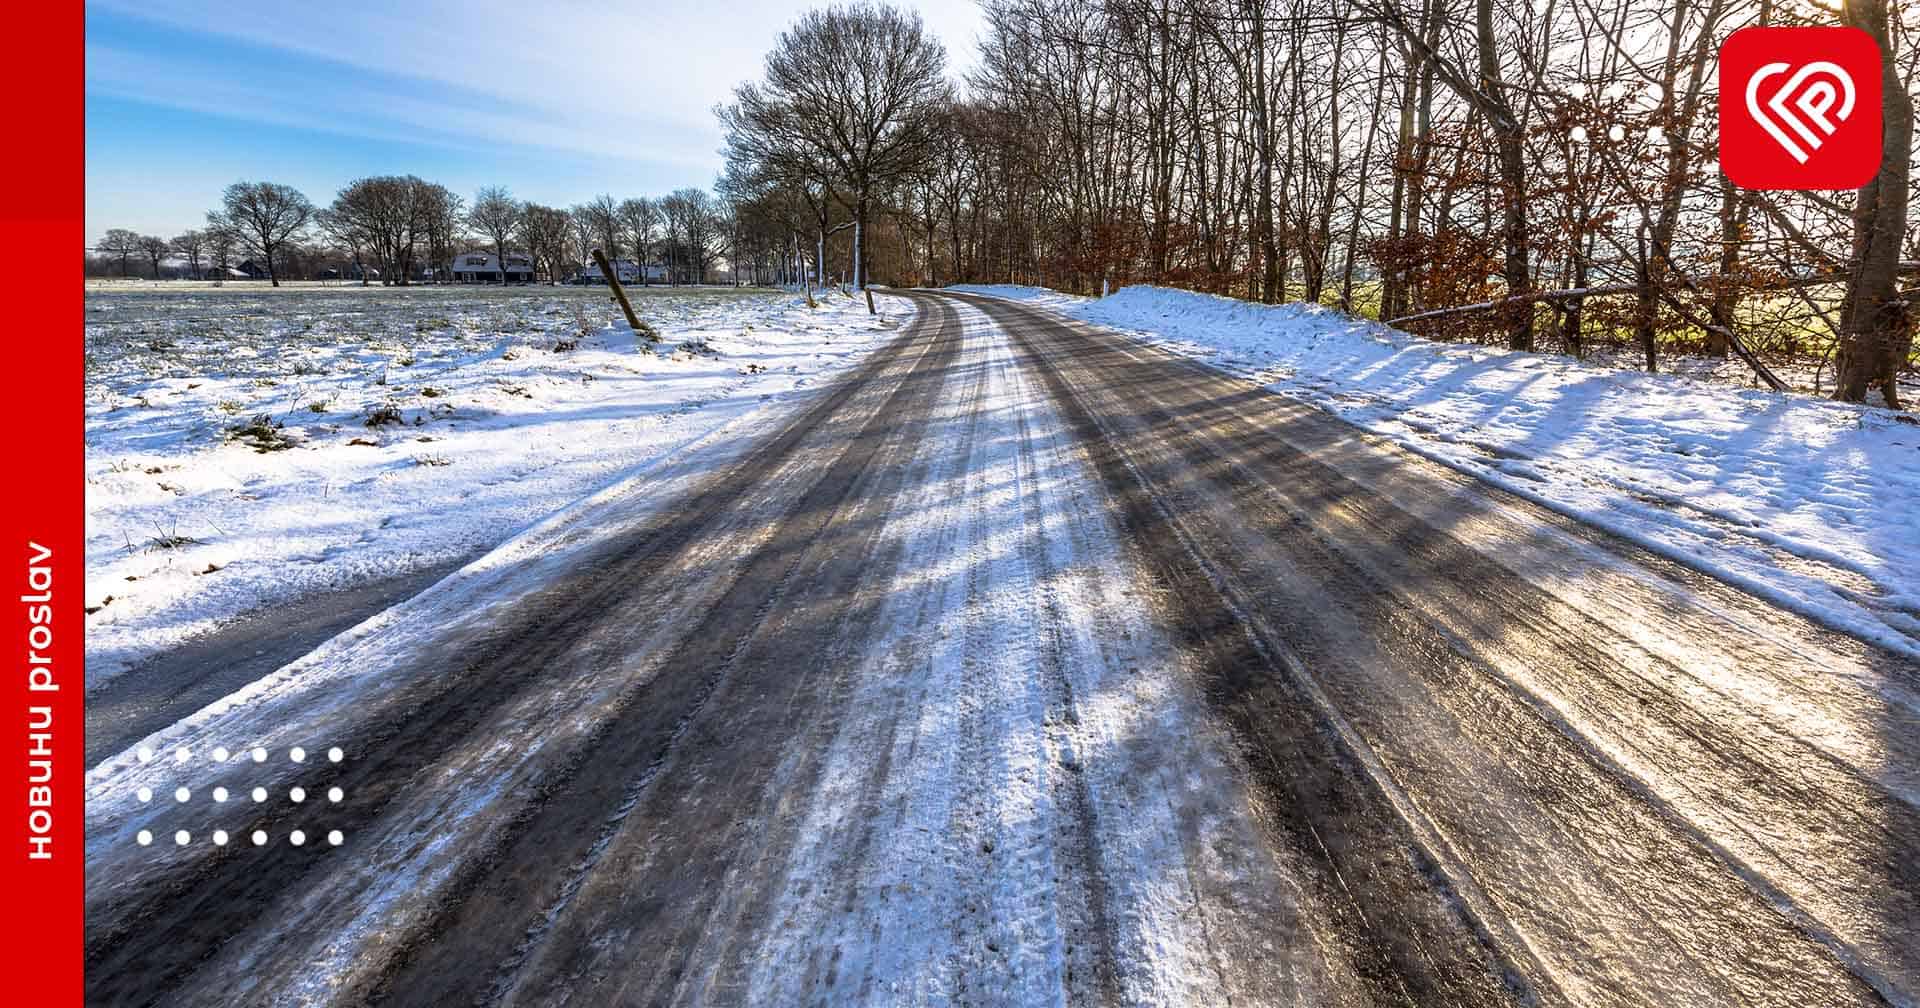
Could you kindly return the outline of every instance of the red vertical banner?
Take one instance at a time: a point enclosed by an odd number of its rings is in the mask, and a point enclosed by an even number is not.
[[[7,482],[0,550],[9,669],[0,721],[7,757],[1,761],[0,857],[7,905],[5,990],[7,1003],[63,1005],[82,1003],[84,819],[83,660],[84,539],[83,286],[79,278],[60,281],[61,268],[76,268],[84,248],[84,6],[76,1],[16,5],[8,11],[5,64],[18,89],[35,96],[8,109],[9,154],[1,160],[0,244],[25,260],[54,264],[50,275],[16,277],[3,296],[7,354],[1,397]]]

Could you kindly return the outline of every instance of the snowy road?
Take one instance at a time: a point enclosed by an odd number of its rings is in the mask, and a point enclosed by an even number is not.
[[[228,699],[192,713],[89,774],[88,991],[98,1004],[1261,1004],[1914,1005],[1920,993],[1920,670],[1701,576],[1393,448],[1311,408],[1147,346],[1025,306],[979,297],[919,295],[920,320],[763,440],[597,500]]]

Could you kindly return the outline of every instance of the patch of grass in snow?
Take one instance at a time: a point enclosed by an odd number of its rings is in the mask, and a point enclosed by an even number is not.
[[[386,403],[370,410],[365,425],[372,428],[391,425],[396,425],[404,423],[400,410],[395,404]]]
[[[144,544],[145,549],[168,551],[180,549],[190,546],[203,544],[203,540],[179,533],[177,527],[164,531],[159,531]]]
[[[228,429],[229,439],[243,442],[259,453],[277,452],[292,448],[296,443],[283,433],[282,424],[266,414],[258,414],[244,424]]]

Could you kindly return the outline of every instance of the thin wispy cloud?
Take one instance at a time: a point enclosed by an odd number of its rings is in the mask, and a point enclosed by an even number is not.
[[[580,63],[564,64],[552,50],[567,34],[544,22],[501,39],[495,26],[451,36],[445,26],[429,33],[413,21],[347,19],[368,33],[347,36],[325,16],[304,16],[284,8],[233,22],[188,18],[177,3],[125,14],[178,30],[222,37],[257,51],[240,75],[227,57],[232,49],[159,48],[139,51],[112,45],[89,45],[88,87],[98,93],[247,119],[383,138],[394,137],[468,147],[533,147],[636,159],[710,163],[715,132],[710,117],[649,97],[667,87],[629,69],[583,73],[598,57],[590,38],[576,42]],[[429,12],[426,19],[446,24],[441,13]]]
[[[330,162],[329,136],[404,148],[408,170],[440,175],[458,187],[502,181],[536,193],[552,180],[589,173],[607,176],[592,187],[604,191],[710,184],[720,167],[721,136],[711,111],[741,81],[759,76],[765,51],[804,8],[787,2],[605,4],[574,2],[495,4],[422,0],[401,5],[267,4],[244,7],[183,0],[89,0],[88,96],[189,114],[200,120],[229,123],[224,134],[243,147],[249,124],[311,134],[312,163]],[[970,63],[980,16],[973,4],[918,4],[961,68]],[[206,189],[266,170],[241,159],[208,159]],[[89,162],[89,208],[107,209],[123,196],[111,190],[112,171]],[[542,177],[482,178],[491,163],[553,167]],[[150,150],[168,137],[143,135],[119,146]],[[545,192],[550,201],[585,199],[591,192]],[[439,163],[419,154],[425,147],[444,151]],[[394,164],[368,164],[364,171],[395,170]]]

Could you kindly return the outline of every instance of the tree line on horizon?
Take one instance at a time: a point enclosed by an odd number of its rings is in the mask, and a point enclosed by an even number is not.
[[[1425,335],[1583,354],[1602,344],[1629,348],[1653,371],[1670,352],[1741,356],[1760,382],[1781,386],[1768,361],[1812,365],[1818,390],[1859,402],[1872,391],[1897,404],[1895,376],[1912,365],[1912,298],[1920,241],[1909,219],[1914,26],[1888,0],[1850,0],[1834,10],[1803,0],[1578,0],[1520,5],[1471,0],[982,0],[987,22],[976,68],[959,89],[947,80],[944,53],[912,12],[862,2],[803,13],[767,56],[764,72],[716,110],[727,139],[721,192],[733,203],[745,251],[790,260],[836,261],[856,283],[1024,282],[1080,293],[1148,282],[1271,302],[1306,300],[1385,320]],[[1729,34],[1748,25],[1847,24],[1870,34],[1883,50],[1884,166],[1859,192],[1762,192],[1735,188],[1717,168],[1717,50]]]
[[[527,252],[550,279],[589,260],[589,250],[671,266],[673,279],[703,278],[723,258],[744,278],[794,284],[1031,283],[1083,294],[1148,282],[1266,302],[1315,301],[1433,337],[1584,354],[1600,346],[1630,348],[1650,371],[1672,352],[1741,357],[1760,383],[1783,385],[1770,366],[1786,360],[1811,370],[1816,389],[1850,401],[1897,400],[1897,376],[1912,367],[1912,300],[1920,243],[1910,219],[1913,29],[1887,0],[1849,0],[1835,12],[1802,0],[1571,0],[1515,7],[1486,0],[987,0],[978,66],[958,85],[947,77],[946,53],[914,13],[867,1],[804,12],[780,37],[759,75],[717,106],[726,168],[714,188],[643,200],[603,197],[566,209],[524,203],[490,187],[469,201],[412,175],[358,179],[320,209],[284,186],[237,182],[203,228],[168,241],[115,230],[95,250],[126,267],[173,253],[222,265],[237,251],[270,265],[322,254],[407,283],[418,257],[443,265],[462,244]],[[1858,192],[1764,192],[1734,188],[1716,165],[1718,45],[1742,26],[1845,23],[1867,32],[1883,49],[1884,164]]]
[[[224,190],[221,206],[207,213],[205,226],[165,239],[125,229],[108,229],[90,250],[89,265],[92,274],[131,277],[130,264],[143,262],[152,278],[161,278],[163,259],[185,260],[187,277],[226,276],[239,264],[253,262],[276,287],[282,278],[308,279],[328,269],[368,284],[399,285],[450,278],[449,264],[461,253],[482,248],[504,259],[509,254],[528,255],[536,274],[555,284],[585,268],[597,248],[610,258],[662,269],[668,283],[704,283],[733,244],[732,208],[702,188],[687,187],[660,197],[618,199],[608,194],[566,209],[516,199],[505,186],[482,187],[470,201],[442,185],[409,175],[364,177],[348,183],[325,206],[317,206],[297,189],[279,183],[240,181]]]

